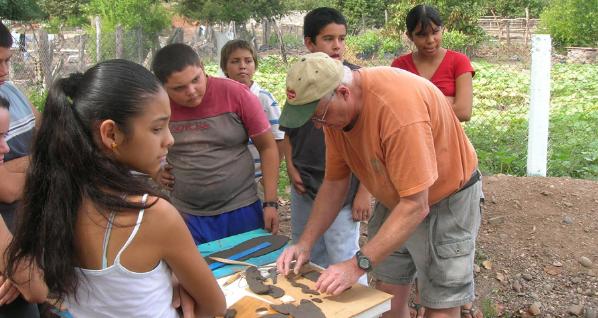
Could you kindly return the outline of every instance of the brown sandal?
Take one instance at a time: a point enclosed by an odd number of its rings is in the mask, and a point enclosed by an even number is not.
[[[464,308],[462,305],[461,310],[461,318],[483,318],[483,313],[476,308],[473,304],[471,308]]]
[[[410,313],[410,317],[413,318],[423,318],[425,314],[425,307],[424,307],[420,304],[413,302],[412,301],[409,305]]]

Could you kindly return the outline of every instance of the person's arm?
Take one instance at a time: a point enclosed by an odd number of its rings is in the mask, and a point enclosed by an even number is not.
[[[297,275],[301,266],[305,263],[309,261],[310,252],[317,239],[328,229],[340,211],[347,194],[350,180],[350,175],[345,178],[333,181],[325,179],[320,187],[315,200],[310,217],[298,242],[290,247],[285,249],[277,261],[277,268],[279,273],[283,273],[288,276],[292,260],[297,260],[293,270]]]
[[[378,264],[393,251],[403,245],[421,222],[422,222],[429,212],[428,197],[428,189],[409,196],[401,197],[399,202],[392,210],[390,214],[374,237],[370,240],[361,248],[361,252],[371,260],[373,267]],[[359,268],[355,256],[347,261],[332,265],[322,272],[316,284],[316,289],[322,293],[337,295],[353,285],[365,271]]]
[[[299,172],[296,168],[293,162],[292,155],[292,148],[289,137],[286,133],[283,142],[283,147],[284,155],[286,162],[287,174],[292,187],[300,194],[304,194],[306,190],[302,180]]]
[[[278,139],[280,140],[276,140],[276,144],[278,152],[279,164],[280,166],[280,164],[284,158],[285,154],[284,146],[285,148],[286,144],[284,143],[284,139]]]
[[[204,259],[199,252],[185,223],[179,213],[170,203],[161,199],[147,211],[152,213],[159,222],[145,221],[154,224],[151,232],[159,239],[154,239],[158,244],[164,259],[182,286],[195,302],[195,315],[201,317],[223,315],[226,309],[226,302],[222,291]]]
[[[261,166],[263,178],[264,194],[264,198],[265,202],[278,202],[277,192],[277,188],[279,168],[279,155],[277,146],[270,130],[269,130],[261,134],[251,137],[255,146],[260,154]],[[278,213],[276,208],[272,207],[265,207],[263,212],[265,229],[273,234],[278,233]]]
[[[472,78],[472,72],[466,72],[457,77],[455,84],[455,95],[452,106],[455,113],[458,119],[462,122],[469,121],[471,117],[472,111],[473,95]]]
[[[358,221],[368,221],[371,215],[372,210],[372,206],[371,202],[372,196],[363,184],[364,183],[360,183],[352,203],[352,212],[353,220]]]
[[[0,202],[10,204],[20,199],[22,196],[25,183],[26,175],[24,172],[13,172],[9,170],[10,165],[10,161],[5,164],[0,166]]]
[[[428,193],[428,189],[409,196],[401,197],[399,202],[392,210],[390,214],[374,237],[369,240],[361,249],[364,255],[368,256],[374,265],[378,264],[393,251],[397,249],[404,244],[417,227],[425,218],[429,214]]]
[[[18,265],[10,281],[7,280],[2,283],[3,290],[1,296],[3,304],[11,302],[14,298],[11,294],[11,284],[18,290],[29,303],[40,303],[45,302],[48,294],[48,289],[43,279],[43,275],[37,265],[33,262],[23,262]],[[5,272],[6,266],[5,252],[12,239],[12,235],[8,229],[3,219],[0,216],[0,271]]]

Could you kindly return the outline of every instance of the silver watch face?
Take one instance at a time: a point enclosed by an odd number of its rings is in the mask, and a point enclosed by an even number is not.
[[[370,267],[370,263],[368,259],[366,258],[360,258],[359,261],[359,267],[363,269],[368,269]]]

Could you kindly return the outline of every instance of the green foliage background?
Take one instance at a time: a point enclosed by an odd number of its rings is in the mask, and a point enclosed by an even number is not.
[[[0,0],[0,18],[5,19],[22,21],[24,20],[43,19],[46,15],[35,0]]]
[[[594,0],[553,0],[545,11],[541,15],[541,31],[549,32],[553,39],[553,43],[560,47],[569,46],[585,46],[594,47],[598,46],[598,1]]]
[[[85,12],[90,16],[99,16],[101,20],[101,33],[102,49],[101,60],[103,60],[115,57],[116,39],[115,41],[116,27],[120,24],[123,28],[124,37],[123,42],[124,58],[135,59],[137,47],[137,43],[136,30],[142,30],[142,45],[143,55],[149,51],[151,47],[156,45],[156,35],[170,24],[170,14],[158,0],[90,0],[89,4],[85,8]],[[96,31],[94,25],[88,25],[86,28],[87,34],[92,38],[96,38]],[[90,56],[96,58],[96,46],[89,46]]]

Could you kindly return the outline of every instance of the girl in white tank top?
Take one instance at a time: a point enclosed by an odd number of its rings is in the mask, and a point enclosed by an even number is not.
[[[195,314],[202,316],[223,315],[226,306],[223,293],[196,246],[179,212],[143,177],[133,176],[132,170],[154,176],[158,173],[174,140],[169,130],[170,108],[168,96],[157,78],[142,66],[126,60],[109,60],[96,65],[83,74],[75,74],[55,82],[48,95],[40,127],[35,140],[23,198],[22,218],[8,253],[8,267],[32,259],[40,266],[51,296],[75,317],[178,317],[172,302],[174,275],[195,303]]]

